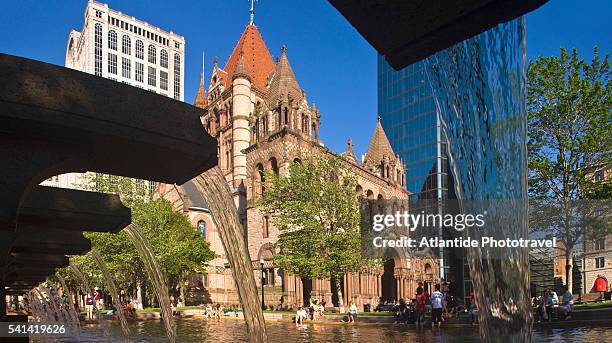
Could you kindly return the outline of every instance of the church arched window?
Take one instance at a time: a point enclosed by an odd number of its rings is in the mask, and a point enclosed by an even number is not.
[[[206,238],[206,222],[203,220],[201,220],[197,222],[197,227],[201,235],[205,240]]]

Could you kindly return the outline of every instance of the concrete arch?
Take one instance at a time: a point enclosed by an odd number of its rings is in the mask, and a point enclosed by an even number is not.
[[[262,259],[265,261],[269,261],[273,260],[273,257],[276,253],[274,245],[271,243],[267,242],[267,243],[262,244],[259,249],[257,256],[258,261]]]

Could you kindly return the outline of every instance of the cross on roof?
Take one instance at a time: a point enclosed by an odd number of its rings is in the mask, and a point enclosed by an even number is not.
[[[254,23],[254,12],[255,14],[254,7],[254,2],[258,0],[248,0],[251,4],[249,14],[250,12],[250,25],[253,25]]]

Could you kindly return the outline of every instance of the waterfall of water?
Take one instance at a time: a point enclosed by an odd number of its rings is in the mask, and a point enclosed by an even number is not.
[[[79,280],[81,285],[83,294],[86,295],[91,293],[92,289],[89,284],[87,280],[82,273],[78,267],[71,261],[70,260],[69,266],[71,269],[75,274]]]
[[[460,200],[487,200],[489,215],[498,217],[494,231],[483,233],[472,230],[465,234],[475,238],[483,234],[513,239],[528,238],[527,215],[526,109],[525,102],[525,31],[524,18],[519,18],[490,30],[429,57],[426,61],[428,75],[440,115],[441,125],[448,139],[451,170],[455,180],[455,192]],[[495,252],[478,247],[469,249],[470,270],[475,289],[476,303],[479,309],[480,333],[482,341],[522,342],[530,340],[531,316],[529,299],[528,250],[520,248],[508,249]],[[505,208],[496,204],[496,199],[504,199]],[[511,217],[503,214],[512,211]]]
[[[249,336],[250,342],[267,342],[267,337],[262,309],[261,307],[248,250],[244,236],[244,230],[237,213],[236,206],[233,201],[231,191],[224,176],[218,167],[214,167],[198,176],[195,183],[207,205],[214,223],[218,231],[228,260],[230,264],[233,277],[235,281]]]
[[[165,328],[166,334],[170,342],[174,343],[176,340],[176,329],[171,307],[168,291],[167,283],[163,274],[154,255],[152,248],[145,235],[141,232],[136,224],[130,224],[124,229],[133,242],[143,261],[147,274],[153,285],[155,294],[159,302],[162,318]]]
[[[78,267],[71,261],[70,262],[69,267],[71,268],[79,280],[82,288],[83,288],[83,294],[87,295],[91,294],[92,290],[87,280]],[[106,321],[101,320],[97,307],[98,306],[94,306],[94,314],[100,324],[102,328],[103,333],[106,338],[110,338],[110,330]]]
[[[69,316],[71,323],[72,323],[70,333],[75,335],[78,339],[80,336],[80,313],[77,313],[75,307],[72,295],[68,290],[67,286],[63,277],[58,273],[56,273],[56,278],[61,282],[63,292],[67,295],[68,309],[66,310]]]
[[[119,296],[117,290],[115,283],[111,276],[109,271],[106,265],[98,251],[93,247],[90,252],[94,259],[97,263],[104,276],[107,286],[111,294],[112,300],[117,312],[121,325],[123,333],[126,338],[130,338],[131,334]]]

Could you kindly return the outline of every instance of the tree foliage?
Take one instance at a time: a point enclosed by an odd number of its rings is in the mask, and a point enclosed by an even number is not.
[[[582,241],[585,228],[576,224],[576,209],[574,201],[592,195],[600,198],[605,189],[593,184],[589,175],[592,166],[600,164],[610,163],[612,150],[612,124],[610,116],[612,105],[612,85],[610,81],[610,66],[609,57],[600,58],[598,49],[594,48],[594,56],[591,63],[584,62],[575,48],[571,53],[562,47],[559,56],[540,57],[530,62],[527,73],[527,98],[529,137],[528,145],[529,181],[529,194],[531,199],[554,200],[561,208],[551,224],[552,234],[563,241],[568,265],[566,273],[568,285],[571,289],[571,272],[574,248]]]
[[[182,285],[188,275],[203,271],[204,263],[214,258],[214,252],[210,249],[209,244],[183,214],[174,211],[171,204],[163,198],[153,199],[144,182],[128,178],[97,174],[91,174],[87,188],[101,192],[118,194],[124,204],[132,209],[132,222],[138,224],[152,246],[153,251],[172,289],[176,289]],[[124,231],[116,234],[102,233],[84,233],[90,239],[94,248],[99,251],[119,287],[135,289],[137,283],[146,284],[147,280],[143,263],[128,235]],[[74,256],[70,258],[89,280],[90,284],[100,286],[104,284],[100,270],[94,260],[88,256]],[[69,280],[75,277],[69,269],[62,272]]]
[[[339,158],[318,155],[290,165],[288,175],[277,175],[273,173],[266,173],[267,186],[260,202],[264,211],[271,215],[272,223],[279,229],[279,237],[276,244],[279,251],[274,258],[275,262],[286,271],[305,278],[331,278],[340,279],[344,274],[357,271],[369,262],[361,259],[359,224],[360,220],[358,194],[356,193],[357,181],[356,177],[346,172]]]

